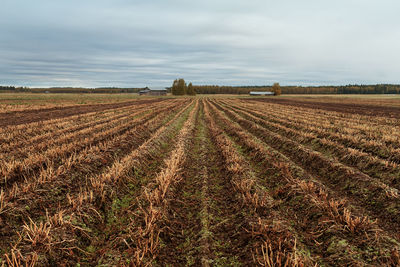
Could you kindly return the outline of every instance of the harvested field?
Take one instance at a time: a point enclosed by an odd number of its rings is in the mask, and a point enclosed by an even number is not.
[[[373,116],[391,117],[398,118],[400,115],[400,108],[399,101],[392,101],[388,100],[384,101],[383,100],[377,101],[356,100],[355,102],[352,98],[350,102],[348,99],[342,99],[338,100],[337,98],[330,99],[326,98],[321,103],[321,99],[294,99],[269,99],[263,98],[265,99],[255,99],[255,101],[265,102],[270,103],[276,103],[286,105],[316,109],[346,113]]]
[[[0,113],[0,266],[199,266],[399,266],[400,261],[400,115],[396,102],[365,99],[339,101],[326,98],[262,98],[208,97],[186,98],[139,99],[109,103],[52,107],[30,107]]]
[[[131,106],[162,101],[162,99],[150,99],[148,100],[138,100],[134,101],[117,103],[107,104],[100,104],[77,106],[56,107],[50,108],[29,110],[6,112],[8,113],[0,113],[0,127],[12,125],[17,125],[59,118],[69,117],[70,116],[92,112],[98,112],[106,110],[114,109],[122,107]]]

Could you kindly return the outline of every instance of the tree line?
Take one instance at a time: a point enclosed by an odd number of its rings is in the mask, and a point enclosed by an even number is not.
[[[280,92],[283,94],[400,94],[400,85],[390,84],[362,85],[354,85],[332,86],[280,86]],[[168,90],[175,95],[186,95],[205,94],[249,94],[250,91],[275,91],[273,86],[229,86],[207,85],[194,85],[190,82],[188,86],[184,79],[176,79]],[[0,92],[14,92],[43,93],[47,92],[52,93],[136,93],[144,88],[123,88],[113,87],[91,88],[58,87],[48,88],[35,88],[8,86],[0,86]]]
[[[400,94],[400,85],[390,84],[363,85],[353,84],[355,85],[333,86],[314,86],[306,87],[300,86],[290,86],[282,87],[282,93],[287,94]]]
[[[279,86],[280,93],[285,94],[400,94],[400,85],[388,84],[377,84],[375,85],[355,85],[333,86]],[[276,92],[276,89],[274,89],[274,85],[270,86],[267,85],[263,86],[229,86],[207,85],[193,85],[193,88],[197,94],[248,94],[252,91],[267,91]]]

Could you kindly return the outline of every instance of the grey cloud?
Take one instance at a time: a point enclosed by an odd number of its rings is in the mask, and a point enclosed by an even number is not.
[[[233,0],[210,1],[159,0],[151,1],[106,0],[68,1],[40,0],[35,1],[21,0],[3,0],[0,12],[0,84],[9,84],[35,86],[168,86],[176,77],[183,77],[196,83],[207,84],[269,84],[276,81],[287,84],[400,83],[400,55],[397,51],[400,44],[400,28],[396,13],[400,6],[398,2],[390,0],[377,1],[345,0],[327,2],[314,0],[300,1],[265,1],[260,0],[246,1]]]

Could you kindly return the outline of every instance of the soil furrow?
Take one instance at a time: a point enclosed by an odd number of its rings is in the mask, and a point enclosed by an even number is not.
[[[339,103],[319,102],[315,101],[301,101],[293,99],[270,99],[264,98],[262,99],[249,99],[249,101],[257,101],[269,103],[275,103],[285,105],[307,107],[307,108],[328,110],[329,111],[335,111],[345,113],[356,113],[361,115],[374,116],[386,117],[393,118],[398,118],[400,115],[400,111],[398,107],[383,106],[371,105],[353,104]]]
[[[11,199],[5,200],[10,202],[8,213],[1,216],[3,227],[2,235],[8,235],[8,239],[11,239],[10,234],[18,231],[18,225],[22,224],[23,218],[29,218],[36,220],[37,216],[43,216],[44,211],[51,216],[59,211],[71,206],[75,205],[74,200],[84,197],[86,202],[88,196],[80,188],[83,177],[88,182],[86,177],[106,169],[115,160],[121,157],[137,147],[142,143],[155,131],[163,125],[163,124],[168,117],[167,114],[157,117],[134,128],[125,134],[116,137],[108,141],[92,147],[85,152],[80,153],[70,161],[68,160],[57,169],[45,173],[48,177],[43,179],[39,184],[23,184],[24,188],[20,188],[19,194],[14,193]],[[29,207],[29,209],[21,209],[17,207]],[[174,112],[172,108],[170,116]]]
[[[400,266],[400,195],[397,147],[399,143],[398,118],[390,117],[395,113],[383,106],[396,103],[371,99],[307,98],[250,98],[215,96],[211,97],[190,97],[142,99],[116,103],[112,98],[105,104],[77,105],[78,101],[27,107],[17,106],[0,115],[0,266],[274,266]]]
[[[123,134],[132,128],[152,118],[164,110],[160,109],[143,116],[143,118],[133,116],[131,121],[126,119],[120,122],[110,122],[111,126],[115,125],[109,129],[110,125],[105,125],[99,126],[98,133],[89,131],[84,133],[81,139],[75,138],[69,143],[64,143],[60,146],[52,147],[54,148],[48,150],[44,153],[36,153],[27,158],[22,161],[17,161],[8,163],[1,166],[2,176],[4,177],[1,182],[4,185],[8,187],[14,183],[24,179],[29,179],[36,173],[55,165],[55,168],[62,159],[70,156],[74,153],[81,151],[90,146],[94,146],[99,143],[110,138]]]
[[[287,127],[282,123],[274,123],[274,119],[270,119],[263,116],[242,110],[241,110],[228,106],[228,108],[245,118],[250,120],[267,129],[275,133],[296,141],[310,149],[317,151],[329,156],[331,155],[335,156],[338,161],[354,168],[398,190],[400,189],[400,165],[395,162],[382,159],[372,155],[339,143],[334,140],[330,140],[323,137],[320,137],[313,133],[303,130],[303,131]],[[388,157],[394,159],[400,157],[394,153],[393,153]]]
[[[303,239],[313,251],[320,255],[324,255],[324,260],[331,260],[333,264],[356,262],[358,258],[364,258],[368,262],[372,261],[369,250],[365,252],[365,237],[361,242],[357,239],[358,233],[354,236],[352,231],[346,230],[350,225],[351,221],[341,219],[342,214],[348,214],[349,218],[354,217],[348,211],[344,199],[339,196],[339,200],[329,196],[319,184],[314,182],[299,168],[290,166],[290,161],[278,153],[263,147],[261,141],[245,132],[244,130],[221,117],[219,121],[226,128],[230,135],[234,136],[235,141],[244,147],[249,159],[259,177],[266,177],[259,182],[269,191],[273,193],[274,198],[280,202],[275,207],[289,219],[296,213],[296,220],[291,223],[298,233],[302,233]],[[392,260],[386,256],[396,244],[386,237],[394,235],[386,233],[384,238],[382,231],[376,227],[375,223],[361,215],[360,219],[364,225],[358,224],[356,229],[370,233],[382,235],[380,241],[369,240],[369,245],[376,242],[377,252],[380,258],[374,259],[380,262],[388,262]],[[338,236],[347,244],[352,244],[346,247],[347,254],[354,255],[351,259],[335,250]],[[330,226],[331,223],[336,224],[342,224],[344,230]],[[291,173],[291,167],[294,171],[295,176],[300,175],[294,179]],[[317,236],[311,232],[318,230],[321,234]],[[357,216],[350,220],[358,221]],[[322,229],[329,226],[329,231]]]
[[[164,101],[163,99],[151,99],[147,100],[141,100],[118,103],[108,104],[102,104],[90,105],[78,106],[78,105],[66,107],[29,111],[18,111],[0,115],[0,127],[12,125],[18,125],[25,124],[33,122],[42,121],[59,118],[63,118],[79,114],[82,114],[97,111],[95,112],[106,110],[128,106],[142,104],[148,104],[157,102]]]
[[[275,123],[302,132],[313,134],[319,138],[325,138],[331,141],[339,143],[338,145],[357,150],[364,154],[368,153],[369,155],[377,157],[386,161],[387,160],[387,164],[392,164],[394,163],[389,161],[400,162],[400,153],[398,150],[400,139],[396,140],[399,142],[388,144],[377,140],[376,136],[370,137],[360,138],[361,134],[353,132],[347,134],[340,132],[343,128],[339,127],[336,125],[331,126],[331,123],[327,122],[326,118],[319,120],[314,119],[311,123],[308,118],[294,118],[288,114],[277,115],[275,111],[271,110],[269,111],[263,110],[263,111],[229,105],[229,107],[248,113],[271,123]],[[326,130],[332,127],[331,132]],[[364,128],[363,133],[367,132]],[[392,133],[384,133],[388,135]]]
[[[121,158],[109,162],[117,165],[123,155],[130,151],[130,155],[138,155],[137,159],[131,159],[135,166],[123,165],[128,168],[116,178],[117,173],[109,164],[95,167],[96,157],[93,162],[86,162],[88,168],[79,165],[74,171],[70,170],[67,173],[76,172],[76,179],[55,181],[55,183],[67,183],[65,188],[69,193],[63,193],[54,199],[49,195],[43,198],[48,203],[37,203],[47,207],[40,208],[40,212],[32,217],[35,223],[39,224],[45,209],[50,209],[46,212],[48,221],[55,216],[62,216],[64,224],[54,225],[51,232],[55,240],[62,238],[59,231],[64,231],[75,237],[70,245],[75,244],[87,251],[82,251],[77,247],[73,248],[74,253],[69,256],[64,246],[54,248],[58,253],[45,253],[47,259],[51,262],[61,256],[66,260],[76,260],[78,256],[84,261],[91,261],[93,257],[101,257],[93,253],[92,249],[96,248],[99,240],[107,241],[101,238],[110,237],[114,227],[118,226],[121,221],[115,219],[116,208],[126,211],[126,207],[121,207],[119,203],[128,199],[135,200],[134,196],[128,194],[135,192],[139,192],[138,188],[133,190],[133,186],[145,181],[139,177],[146,168],[152,166],[159,168],[163,155],[168,147],[164,145],[172,140],[158,140],[158,138],[172,138],[171,132],[176,130],[176,120],[181,120],[182,109],[172,118],[173,113],[167,113],[164,117],[168,115],[169,119],[161,125],[162,119],[155,126],[148,125],[138,126],[139,134],[144,135],[138,139],[134,130],[126,143],[115,143],[115,147],[108,147],[106,151],[101,153],[99,157],[103,158],[111,152],[109,159],[116,157]],[[101,187],[104,193],[98,191],[98,186],[92,182],[98,181],[103,183],[109,180],[100,177],[109,177],[109,173],[113,178],[115,185],[106,185]],[[17,242],[21,250],[25,251],[24,255],[29,258],[29,248],[24,240],[21,245]],[[140,130],[141,127],[157,130],[155,135],[146,135],[146,131]],[[48,188],[52,184],[48,184],[43,191],[49,194],[57,193]],[[134,143],[149,138],[138,147]],[[100,172],[100,176],[95,176],[93,181],[89,176]],[[172,122],[175,126],[168,128],[164,127]],[[79,181],[79,177],[85,177],[84,181]],[[132,188],[132,192],[127,191],[127,187]],[[118,155],[113,155],[116,148]],[[127,180],[133,183],[128,186]],[[129,216],[123,220],[129,221]],[[111,229],[104,229],[107,225]],[[52,204],[53,200],[59,203]],[[151,158],[154,162],[148,162]],[[152,172],[146,171],[147,175]],[[135,176],[129,178],[130,174]],[[86,185],[90,188],[85,189]],[[133,147],[137,148],[131,151]]]
[[[399,204],[399,199],[394,195],[390,195],[389,189],[380,183],[376,183],[363,174],[358,173],[332,160],[326,159],[319,153],[305,148],[293,141],[278,135],[263,128],[250,121],[241,119],[241,117],[227,110],[224,110],[228,116],[268,145],[279,151],[294,162],[315,176],[332,190],[337,192],[341,192],[354,203],[363,207],[369,212],[372,218],[379,218],[380,226],[389,232],[397,227],[399,222],[399,217],[397,216]]]
[[[210,141],[210,137],[205,124],[203,109],[201,108],[195,130],[194,141],[191,146],[189,155],[183,167],[182,180],[180,184],[173,193],[173,198],[170,199],[170,211],[168,215],[168,231],[161,233],[160,237],[164,245],[156,259],[158,264],[162,265],[185,266],[230,266],[239,264],[244,258],[241,248],[246,245],[244,240],[240,240],[240,234],[234,232],[239,229],[242,233],[241,226],[244,220],[240,211],[240,206],[235,205],[235,198],[231,193],[231,184],[226,180],[228,176],[221,173],[224,167],[220,157],[214,146]]]
[[[134,113],[138,113],[151,107],[156,109],[156,106],[151,106],[149,107],[145,107],[132,109],[128,109],[120,111],[114,110],[104,114],[99,113],[95,113],[90,116],[83,118],[81,117],[69,122],[52,125],[53,131],[47,131],[43,133],[32,136],[22,136],[28,138],[14,138],[9,143],[1,145],[1,153],[7,153],[9,158],[11,153],[14,155],[18,155],[19,153],[23,153],[27,150],[32,150],[32,147],[37,147],[49,140],[53,140],[59,137],[88,128],[90,128],[106,123],[110,122],[130,116]]]

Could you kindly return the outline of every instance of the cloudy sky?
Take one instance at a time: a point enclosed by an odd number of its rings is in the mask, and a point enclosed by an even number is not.
[[[182,77],[197,84],[246,85],[264,85],[278,81],[282,84],[305,85],[363,83],[400,83],[400,2],[396,0],[340,0],[332,1],[310,0],[247,0],[153,0],[149,1],[123,0],[1,0],[0,15],[0,84],[24,86],[119,86],[128,87],[155,86],[169,86],[175,78]]]

